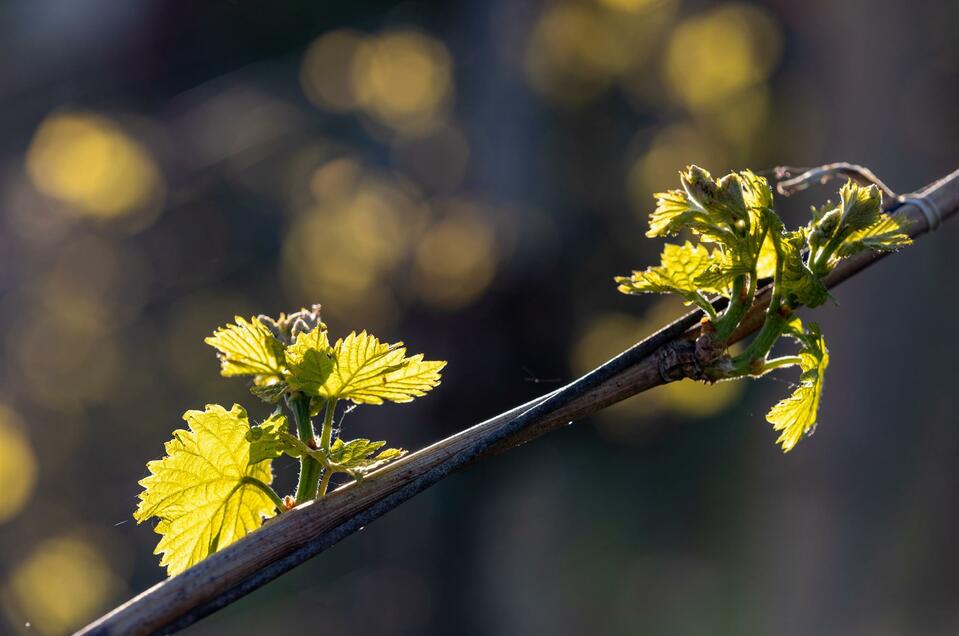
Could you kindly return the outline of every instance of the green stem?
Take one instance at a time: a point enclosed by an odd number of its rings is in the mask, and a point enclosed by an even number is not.
[[[714,325],[716,329],[715,339],[720,342],[727,340],[741,320],[751,301],[747,304],[746,275],[738,275],[734,279],[731,291],[730,301],[727,307]]]
[[[315,493],[315,498],[321,498],[326,494],[333,471],[329,457],[333,433],[333,420],[335,413],[336,399],[331,399],[326,402],[324,418],[321,430],[320,451],[326,459],[326,466],[323,472],[322,479]]]
[[[252,485],[260,490],[269,497],[281,512],[286,509],[282,499],[273,488],[256,478],[249,476],[245,476],[239,481],[243,484]]]
[[[738,275],[734,280],[731,291],[730,302],[723,314],[714,323],[716,328],[715,339],[720,342],[725,342],[739,325],[746,313],[753,303],[757,287],[757,276],[755,270],[749,275]]]
[[[312,448],[315,443],[314,439],[315,434],[310,413],[310,397],[298,393],[288,399],[288,405],[293,413],[297,428],[297,434],[300,440]],[[300,471],[295,499],[297,505],[304,503],[314,497],[322,466],[318,460],[305,455],[300,458]]]
[[[320,450],[328,457],[332,441],[333,427],[333,421],[337,399],[332,399],[327,401],[325,414],[321,432]]]
[[[718,315],[711,303],[703,294],[696,292],[695,297],[695,304],[700,307],[714,324],[718,318]]]
[[[778,307],[776,312],[767,314],[765,321],[759,332],[746,349],[739,355],[732,359],[732,364],[735,369],[744,369],[750,367],[756,360],[765,358],[781,334],[788,320],[779,314]]]
[[[324,497],[326,495],[331,477],[333,473],[332,469],[328,468],[324,471],[323,476],[318,488],[317,493],[317,499]]]
[[[826,244],[816,253],[815,257],[812,261],[810,268],[817,277],[821,277],[828,273],[827,267],[829,259],[841,244],[845,237],[837,230],[836,234],[828,240]]]
[[[783,356],[767,360],[764,362],[762,374],[764,374],[775,369],[784,367],[801,365],[802,361],[802,356],[794,355],[792,356]]]
[[[743,353],[735,357],[731,361],[734,374],[740,374],[744,372],[751,372],[755,361],[765,359],[773,345],[781,334],[787,323],[787,316],[781,312],[782,304],[782,293],[783,253],[780,242],[776,241],[777,259],[770,299],[766,314],[765,320],[759,332]]]

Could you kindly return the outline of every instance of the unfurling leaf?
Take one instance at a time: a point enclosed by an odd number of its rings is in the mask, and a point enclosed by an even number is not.
[[[906,232],[909,222],[906,216],[902,214],[887,214],[883,213],[871,226],[852,232],[837,249],[836,256],[840,258],[850,256],[862,251],[895,251],[910,244],[912,240]]]
[[[801,250],[804,243],[804,238],[799,232],[791,232],[782,238],[780,245],[782,252],[782,277],[781,281],[783,296],[794,298],[797,302],[808,307],[816,307],[822,305],[828,297],[828,291],[818,277],[807,265],[803,258]]]
[[[691,165],[686,171],[680,173],[684,188],[657,194],[657,207],[649,218],[650,228],[646,235],[650,237],[675,235],[684,230],[689,230],[700,236],[702,240],[722,244],[735,244],[738,239],[734,229],[737,219],[733,213],[722,207],[714,205],[705,206],[700,199],[710,201],[719,196],[719,186],[714,182],[706,171]]]
[[[245,410],[237,404],[229,411],[218,405],[208,405],[205,411],[189,411],[183,415],[190,429],[174,431],[174,439],[166,443],[167,457],[148,463],[150,475],[139,482],[144,488],[139,496],[140,502],[134,516],[139,523],[155,516],[160,520],[155,529],[162,537],[154,553],[162,555],[161,563],[172,577],[259,527],[265,518],[275,515],[276,505],[266,491],[273,478],[269,458],[275,456],[271,432],[282,426],[285,418],[274,416],[262,425],[262,439],[250,439],[251,428]]]
[[[692,219],[700,210],[695,204],[690,202],[684,190],[669,190],[655,195],[657,203],[655,210],[650,214],[649,223],[648,237],[672,236],[682,229],[687,221]]]
[[[301,390],[310,395],[318,395],[335,367],[335,359],[325,328],[317,327],[311,331],[299,334],[294,343],[287,348],[286,357],[289,368],[288,384],[295,390]]]
[[[781,435],[776,441],[781,444],[784,453],[792,450],[801,438],[812,433],[816,426],[819,403],[821,398],[825,371],[829,362],[829,355],[823,338],[817,326],[812,322],[805,331],[798,331],[799,319],[793,319],[793,336],[797,338],[801,345],[800,355],[802,373],[800,377],[800,384],[793,394],[773,406],[766,417],[776,431],[780,431]]]
[[[344,442],[340,437],[333,441],[327,454],[321,449],[312,449],[297,438],[285,432],[281,432],[277,440],[282,446],[283,452],[293,457],[309,456],[317,460],[328,470],[338,473],[347,473],[355,477],[364,475],[406,455],[407,450],[394,448],[385,449],[377,453],[387,443],[383,441],[373,441],[363,438]]]
[[[246,438],[250,445],[250,465],[266,460],[271,460],[285,454],[295,456],[287,439],[291,437],[287,431],[288,423],[287,417],[278,409],[267,420],[258,425],[253,425],[246,434]]]
[[[356,439],[345,442],[338,438],[332,444],[330,450],[330,460],[336,464],[336,470],[350,473],[355,476],[366,474],[406,455],[407,451],[395,448],[390,448],[379,451],[387,442],[381,441],[371,441],[367,439]]]
[[[679,174],[682,188],[655,195],[658,204],[649,218],[649,237],[668,237],[690,232],[695,242],[665,246],[660,265],[615,278],[619,291],[629,294],[672,293],[700,307],[706,315],[701,321],[692,356],[695,363],[679,369],[681,375],[713,381],[749,376],[758,377],[771,370],[798,364],[802,367],[801,384],[794,394],[772,408],[767,418],[781,434],[779,440],[786,452],[814,428],[828,356],[822,337],[815,325],[805,331],[793,312],[801,306],[818,307],[830,297],[823,279],[841,259],[865,250],[892,251],[910,243],[904,216],[882,213],[882,193],[876,185],[862,186],[850,181],[841,188],[839,204],[813,207],[811,223],[789,232],[773,207],[773,194],[766,179],[748,171],[732,172],[718,179],[696,166],[689,166]],[[756,318],[756,299],[767,302],[763,325],[742,353],[731,352],[728,345]],[[782,334],[798,339],[802,345],[800,355],[769,359],[769,352]],[[707,299],[707,294],[719,293],[730,301],[713,305]]]
[[[221,363],[221,374],[227,377],[247,375],[262,376],[256,384],[268,384],[270,379],[278,377],[283,373],[283,345],[274,336],[268,327],[257,318],[252,318],[249,322],[237,315],[234,323],[217,329],[212,336],[206,338],[204,342],[218,350]]]
[[[840,189],[841,213],[839,221],[840,231],[854,231],[869,227],[879,219],[882,203],[882,193],[876,185],[862,186],[850,180]]]

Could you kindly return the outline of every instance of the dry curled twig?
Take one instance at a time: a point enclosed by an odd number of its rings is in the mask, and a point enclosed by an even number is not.
[[[834,178],[845,177],[863,185],[876,185],[888,199],[897,200],[899,196],[884,183],[870,170],[862,166],[845,162],[837,162],[813,168],[802,168],[783,166],[773,169],[773,175],[777,183],[777,191],[784,196],[789,196],[805,189],[816,183],[825,183]]]

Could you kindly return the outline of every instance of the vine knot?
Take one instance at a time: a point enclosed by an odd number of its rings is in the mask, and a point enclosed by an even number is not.
[[[695,341],[683,340],[666,344],[660,349],[658,366],[659,374],[663,381],[667,383],[686,378],[697,380],[708,380],[704,369],[721,357],[725,350],[725,345],[715,340],[710,333],[703,333]]]

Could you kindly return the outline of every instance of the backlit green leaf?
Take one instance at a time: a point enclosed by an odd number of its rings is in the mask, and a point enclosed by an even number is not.
[[[828,291],[817,276],[805,263],[801,250],[804,244],[803,235],[791,231],[782,239],[780,245],[782,253],[782,277],[781,281],[783,296],[794,298],[800,303],[808,307],[816,307],[824,303],[828,296]]]
[[[909,222],[908,218],[903,214],[884,214],[880,215],[877,221],[868,227],[853,232],[845,239],[836,252],[836,256],[840,258],[850,256],[862,251],[895,251],[913,242],[906,232]]]
[[[712,282],[702,280],[713,264],[722,259],[714,258],[705,246],[687,242],[682,245],[666,244],[661,255],[661,265],[641,271],[635,271],[629,276],[615,277],[619,291],[626,294],[659,293],[677,293],[690,302],[699,304],[708,303],[702,293],[727,293],[726,279],[720,269]]]
[[[401,343],[392,344],[382,343],[375,337],[365,332],[351,334],[330,347],[324,331],[315,330],[307,334],[301,334],[287,350],[287,359],[290,369],[289,382],[293,388],[323,399],[345,399],[364,404],[380,404],[384,401],[407,402],[424,394],[440,383],[440,370],[447,364],[441,361],[424,361],[422,355],[406,357],[406,350]]]
[[[406,357],[406,350],[401,343],[390,344],[380,342],[376,337],[364,331],[358,334],[353,333],[337,342],[333,349],[335,364],[333,370],[320,390],[319,395],[328,399],[347,399],[359,404],[379,404],[386,400],[397,402],[409,402],[437,386],[440,381],[440,372],[447,362],[441,361],[426,361],[421,354]]]
[[[758,254],[756,265],[758,279],[771,279],[775,274],[777,258],[777,254],[774,241],[772,237],[767,235]]]
[[[249,461],[251,465],[270,459],[274,459],[284,454],[291,454],[290,445],[286,440],[288,425],[288,418],[278,409],[265,421],[257,425],[252,426],[245,436],[250,445],[250,454]]]
[[[190,428],[175,431],[173,439],[166,444],[166,457],[147,464],[151,474],[139,482],[144,488],[139,496],[140,502],[134,516],[139,523],[153,517],[160,519],[155,530],[162,535],[155,552],[162,555],[161,563],[172,577],[259,527],[265,518],[275,515],[275,503],[256,482],[269,486],[273,478],[269,458],[275,456],[272,441],[248,438],[251,429],[245,409],[236,405],[229,411],[218,405],[208,405],[205,411],[189,411],[183,415]],[[263,430],[269,433],[286,424],[283,417],[276,416],[264,423]]]
[[[403,456],[408,452],[402,449],[390,448],[379,451],[387,443],[383,441],[371,441],[367,439],[356,439],[346,442],[338,438],[331,445],[330,460],[337,465],[336,469],[356,475],[360,475],[371,472]]]
[[[268,378],[278,377],[283,372],[283,346],[273,335],[270,330],[255,317],[248,321],[237,315],[234,323],[218,329],[203,341],[218,350],[221,363],[221,374],[228,377],[245,375],[264,376],[261,382],[266,383]]]
[[[876,185],[863,186],[850,180],[840,189],[841,211],[839,223],[841,231],[848,232],[856,231],[872,226],[879,218],[882,202],[882,193]]]
[[[330,345],[325,327],[321,326],[308,332],[298,334],[294,343],[287,348],[286,357],[289,369],[289,375],[287,381],[294,390],[300,390],[310,395],[319,395],[328,380],[336,365],[333,349]]]
[[[777,441],[782,446],[784,453],[792,450],[801,438],[812,433],[816,426],[819,403],[821,398],[825,371],[829,362],[828,350],[817,325],[811,323],[804,332],[795,333],[801,344],[800,356],[802,373],[799,386],[792,395],[776,404],[767,415],[767,419],[781,434]],[[797,319],[793,324],[794,328],[800,324]]]

